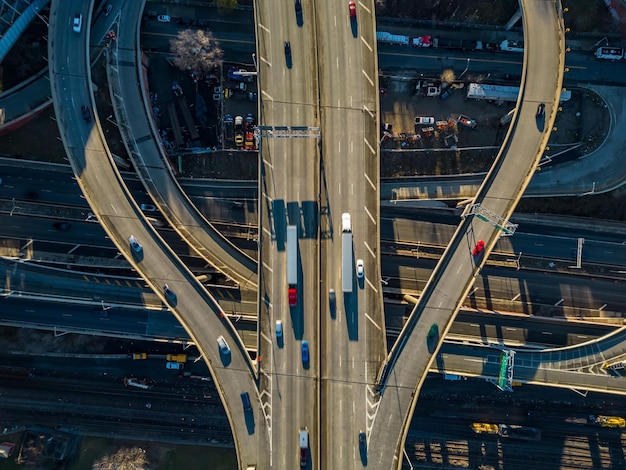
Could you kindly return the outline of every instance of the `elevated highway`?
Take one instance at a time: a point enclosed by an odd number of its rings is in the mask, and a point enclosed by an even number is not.
[[[375,468],[400,468],[408,424],[427,371],[436,358],[436,353],[489,253],[502,233],[501,229],[509,218],[527,186],[542,155],[556,115],[561,87],[564,57],[564,29],[559,1],[522,1],[525,51],[521,86],[516,111],[502,149],[473,202],[490,211],[491,219],[473,216],[469,210],[440,261],[393,349],[380,377],[380,396],[371,434],[377,438],[371,441],[368,456]],[[485,252],[473,256],[472,251],[478,240],[485,240]],[[545,105],[545,116],[537,116],[539,104]]]
[[[209,263],[246,289],[256,290],[258,284],[256,261],[239,250],[206,220],[186,195],[178,183],[152,117],[149,99],[141,71],[141,51],[139,47],[139,30],[135,19],[143,13],[143,2],[135,2],[131,5],[127,2],[122,8],[117,25],[117,38],[107,50],[108,58],[106,62],[108,82],[115,115],[125,146],[139,177],[151,198],[170,224],[188,244],[190,248],[196,252]]]
[[[115,165],[104,140],[97,115],[93,115],[94,103],[88,60],[87,42],[93,2],[67,1],[62,2],[53,0],[51,8],[49,52],[50,78],[56,115],[64,146],[80,187],[102,226],[119,249],[159,297],[176,315],[196,344],[212,373],[232,427],[235,444],[240,462],[256,462],[259,443],[266,435],[262,430],[265,422],[260,408],[258,395],[254,380],[256,372],[238,335],[218,304],[156,233],[144,217],[130,195]],[[71,22],[75,13],[81,13],[84,19],[82,33],[71,33]],[[247,392],[255,405],[248,413],[242,408],[240,396],[241,392]],[[135,8],[135,32],[139,27],[143,2],[131,2],[126,5]],[[230,351],[227,355],[217,346],[216,337],[223,335],[230,344]],[[127,239],[133,234],[143,246],[140,250],[132,250]],[[90,114],[88,120],[80,109],[85,105]],[[169,287],[169,293],[162,288],[166,283]]]
[[[261,461],[268,462],[264,468],[294,468],[300,466],[299,431],[308,428],[307,468],[319,468],[320,443],[318,426],[320,410],[318,381],[321,357],[319,323],[319,192],[319,110],[317,58],[314,49],[317,34],[313,6],[310,2],[302,2],[301,22],[296,15],[293,2],[255,2],[255,15],[258,41],[256,59],[258,65],[260,142],[259,147],[259,289],[258,293],[259,323],[258,345],[263,405],[267,413],[270,447],[257,448]],[[286,233],[288,225],[297,227],[296,246],[289,246]],[[289,249],[295,258],[295,269],[288,284],[287,259]],[[282,321],[283,338],[276,337],[275,322]],[[288,287],[297,289],[295,301],[288,301]],[[309,345],[308,360],[302,350],[305,340]]]

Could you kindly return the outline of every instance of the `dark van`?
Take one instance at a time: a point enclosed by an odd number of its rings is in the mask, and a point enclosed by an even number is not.
[[[245,392],[241,393],[241,398],[243,406],[244,412],[248,412],[252,410],[248,392]]]

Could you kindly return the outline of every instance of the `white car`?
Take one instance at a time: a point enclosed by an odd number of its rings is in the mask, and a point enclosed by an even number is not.
[[[168,15],[160,15],[157,17],[157,21],[160,22],[164,23],[168,23],[171,21],[171,17]]]
[[[364,263],[362,259],[358,259],[356,262],[357,277],[359,278],[363,278],[364,276]]]
[[[277,320],[275,324],[275,332],[277,340],[278,340],[282,339],[283,335],[283,325],[281,320]]]
[[[435,121],[434,117],[423,117],[417,116],[419,117],[415,117],[414,121],[415,125],[432,125],[436,122]]]
[[[222,354],[226,355],[230,355],[230,349],[225,339],[221,334],[217,339],[217,342],[219,347]]]
[[[82,24],[82,14],[76,14],[73,19],[73,28],[74,32],[79,33],[81,32]]]
[[[128,239],[130,245],[134,252],[139,253],[142,251],[142,246],[138,241],[132,234]]]

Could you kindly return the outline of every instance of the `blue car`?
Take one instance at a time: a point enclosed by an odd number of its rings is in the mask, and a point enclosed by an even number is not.
[[[302,359],[303,363],[308,363],[309,361],[309,346],[308,341],[303,341],[302,344],[301,349],[302,347]]]

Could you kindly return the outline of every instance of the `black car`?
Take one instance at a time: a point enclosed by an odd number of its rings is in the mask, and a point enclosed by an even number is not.
[[[538,105],[538,106],[536,114],[536,118],[539,119],[545,116],[545,104],[542,103]]]
[[[289,41],[285,41],[284,44],[284,48],[286,61],[286,65],[289,70],[292,66],[291,46]]]
[[[302,26],[303,25],[303,21],[302,10],[301,0],[295,0],[295,7],[296,21],[298,26]]]
[[[360,431],[359,434],[359,445],[360,449],[364,450],[367,447],[366,434],[364,431]]]
[[[53,227],[58,230],[65,231],[70,230],[71,226],[72,225],[66,222],[55,222],[54,224],[53,222]]]
[[[163,290],[166,296],[171,300],[177,299],[176,298],[176,294],[169,288],[168,284],[166,284],[163,286]]]
[[[91,114],[88,107],[86,105],[82,105],[84,106],[81,106],[82,115],[85,122],[91,122]]]

